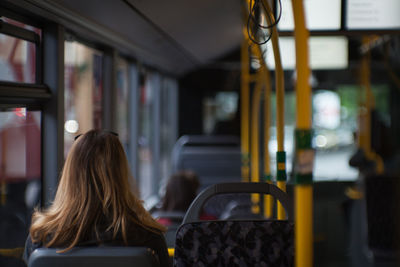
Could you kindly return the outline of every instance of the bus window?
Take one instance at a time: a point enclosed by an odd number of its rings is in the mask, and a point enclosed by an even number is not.
[[[172,173],[171,166],[171,156],[173,147],[177,139],[177,102],[178,86],[176,80],[169,78],[163,78],[161,87],[160,98],[161,111],[160,118],[160,161],[161,175],[162,181],[165,185]]]
[[[2,81],[26,83],[37,83],[36,77],[37,57],[36,44],[33,42],[36,36],[38,43],[41,35],[41,30],[32,26],[4,17],[1,17],[2,27],[8,29],[3,31],[0,35],[0,80]],[[8,33],[15,32],[19,28],[21,28],[33,39],[28,41],[14,36],[8,35]]]
[[[13,249],[24,246],[30,223],[31,214],[34,207],[38,206],[40,202],[41,180],[41,111],[31,111],[24,107],[16,107],[14,108],[2,108],[0,112],[0,216],[1,220],[0,229],[0,240],[1,248],[9,249]],[[0,265],[10,263],[1,261],[17,259],[4,259],[0,256]]]
[[[127,116],[128,112],[129,96],[128,71],[129,64],[126,60],[122,58],[118,58],[117,61],[116,87],[117,89],[117,100],[116,98],[117,104],[116,106],[117,110],[117,118],[116,122],[117,126],[117,130],[121,142],[124,146],[125,150],[129,156],[128,150],[129,142],[128,124],[129,116]]]
[[[64,144],[64,153],[67,154],[73,142],[74,138],[77,134],[84,133],[93,128],[97,129],[101,128],[102,122],[102,98],[103,92],[102,53],[77,42],[65,41],[65,91],[64,95],[65,99],[65,105]]]
[[[239,97],[237,92],[232,91],[228,91],[224,92],[217,92],[214,97],[206,97],[203,101],[203,134],[230,135],[239,135],[239,129],[237,121],[239,115],[238,113]]]
[[[140,80],[139,107],[139,121],[138,158],[138,177],[139,189],[142,199],[147,199],[153,194],[153,176],[154,158],[152,146],[154,143],[155,138],[154,127],[154,116],[153,112],[155,96],[155,88],[153,88],[153,83],[151,82],[152,76],[151,74],[143,74]]]
[[[354,131],[357,127],[356,120],[357,113],[353,112],[357,109],[357,100],[349,103],[342,99],[340,94],[334,91],[322,90],[316,90],[313,95],[313,115],[314,137],[314,145],[316,150],[316,154],[314,170],[314,176],[316,181],[329,180],[355,180],[358,175],[358,171],[349,165],[349,159],[356,149],[356,145],[353,136]]]

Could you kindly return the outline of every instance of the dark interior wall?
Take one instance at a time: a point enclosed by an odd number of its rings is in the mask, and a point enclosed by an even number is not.
[[[390,138],[393,142],[390,142],[390,146],[394,147],[395,152],[399,152],[400,150],[400,138],[399,140],[400,132],[400,104],[399,106],[400,100],[400,88],[396,86],[396,85],[392,83],[390,97],[390,109],[391,117]],[[397,73],[400,73],[400,67],[398,70],[397,68]]]
[[[225,91],[235,91],[239,92],[240,88],[240,49],[236,49],[226,55],[220,59],[216,61],[206,65],[202,68],[189,73],[182,77],[179,81],[179,136],[186,134],[203,134],[203,100],[207,97],[214,97],[216,92]],[[234,134],[240,132],[240,124],[239,120],[235,118],[235,120],[224,128],[227,132],[224,134]],[[239,115],[240,110],[236,111]]]
[[[184,87],[180,86],[179,93],[178,101],[179,105],[179,127],[178,136],[190,134],[202,134],[202,128],[203,130],[202,121],[202,101],[204,93],[203,91],[194,89],[189,87]]]

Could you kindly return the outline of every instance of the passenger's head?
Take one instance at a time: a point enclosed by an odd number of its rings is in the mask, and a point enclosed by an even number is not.
[[[66,159],[57,191],[54,202],[47,211],[42,212],[36,211],[32,218],[31,237],[34,242],[42,241],[46,246],[65,247],[69,249],[76,245],[81,241],[88,239],[94,234],[98,238],[102,231],[111,231],[114,237],[121,231],[126,244],[127,230],[133,223],[153,231],[164,231],[163,227],[154,220],[143,207],[141,202],[132,192],[129,180],[131,176],[127,159],[117,134],[111,132],[99,130],[92,130],[82,135],[77,137]]]
[[[166,187],[166,190],[162,207],[162,210],[169,211],[179,211],[186,212],[194,198],[196,197],[198,188],[199,188],[199,183],[197,175],[191,171],[180,171],[170,177]]]
[[[63,199],[67,198],[73,201],[96,201],[92,204],[97,204],[102,203],[103,207],[111,210],[115,208],[110,206],[114,202],[122,202],[118,205],[122,205],[130,191],[130,183],[129,185],[130,174],[129,167],[125,153],[117,135],[111,132],[98,130],[92,130],[84,134],[77,137],[66,159],[62,173],[57,195]]]

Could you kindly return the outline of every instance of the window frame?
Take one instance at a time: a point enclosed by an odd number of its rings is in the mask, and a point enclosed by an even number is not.
[[[139,73],[143,68],[152,72],[159,78],[156,82],[161,87],[164,78],[172,79],[177,84],[177,78],[169,75],[163,71],[145,64],[135,57],[137,47],[119,38],[115,40],[108,35],[110,31],[88,21],[76,14],[60,11],[50,4],[51,9],[45,9],[46,3],[38,6],[25,2],[17,1],[12,3],[5,1],[0,4],[2,10],[1,15],[42,29],[41,36],[32,34],[28,29],[17,30],[10,25],[8,32],[28,40],[37,42],[36,79],[35,84],[6,82],[0,82],[0,104],[35,105],[39,107],[42,112],[42,190],[43,194],[42,205],[47,207],[54,197],[64,160],[63,138],[64,128],[64,54],[65,40],[70,38],[104,53],[103,64],[103,115],[102,128],[115,130],[116,82],[116,61],[118,56],[124,57],[129,62],[129,102],[128,127],[131,140],[129,148],[131,155],[130,162],[133,176],[138,179],[138,129],[139,119],[138,114],[139,104]],[[153,167],[157,169],[152,176],[152,198],[158,197],[163,173],[157,161]],[[159,131],[156,135],[157,143],[151,145],[154,155],[159,158],[160,150],[160,135]],[[161,107],[156,104],[154,108],[154,126],[159,127]],[[154,100],[160,102],[160,94],[158,93]],[[178,118],[174,117],[172,122],[177,125]],[[177,101],[177,93],[174,93],[175,102]],[[157,93],[161,88],[156,88]],[[18,35],[17,32],[25,32]],[[171,113],[176,115],[177,111]]]

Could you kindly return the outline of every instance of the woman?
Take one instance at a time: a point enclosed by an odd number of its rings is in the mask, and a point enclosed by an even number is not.
[[[200,185],[198,176],[193,171],[187,170],[181,170],[176,173],[170,177],[167,184],[165,194],[162,205],[160,211],[156,211],[153,215],[157,218],[158,222],[166,226],[170,226],[177,223],[180,225],[183,219],[185,214],[190,206],[192,202],[196,197]],[[214,216],[206,213],[202,211],[199,217],[200,220],[213,220],[218,219]]]
[[[194,172],[190,171],[183,170],[179,171],[170,177],[166,186],[166,189],[162,204],[161,209],[153,213],[153,216],[156,217],[158,222],[165,226],[169,227],[175,225],[180,225],[188,208],[197,195],[197,191],[199,186],[198,177]],[[174,234],[170,239],[167,231],[167,241],[168,245],[173,244],[174,240],[168,241],[172,238],[175,239]]]
[[[129,181],[130,176],[128,163],[121,143],[115,133],[97,130],[92,130],[76,139],[66,160],[54,201],[46,211],[36,211],[32,217],[32,223],[29,236],[25,247],[24,258],[27,261],[32,251],[40,246],[62,248],[60,252],[66,252],[76,246],[96,246],[101,244],[115,246],[142,246],[152,248],[158,256],[161,266],[168,266],[168,255],[164,237],[165,227],[156,222],[143,207],[141,201],[132,193]]]
[[[184,170],[176,173],[170,178],[167,184],[165,194],[161,210],[165,211],[179,211],[185,213],[196,196],[199,185],[198,177],[193,171]]]

